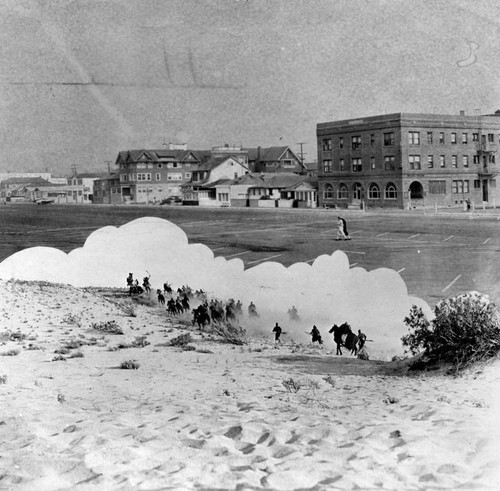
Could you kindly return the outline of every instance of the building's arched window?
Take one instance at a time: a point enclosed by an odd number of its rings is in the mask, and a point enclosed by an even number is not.
[[[373,183],[369,186],[368,197],[370,199],[380,199],[380,190],[377,184]]]
[[[324,193],[323,195],[324,199],[331,199],[334,197],[334,193],[332,185],[328,184],[326,184],[324,189]]]
[[[348,189],[346,185],[344,184],[340,184],[338,191],[338,199],[348,199]]]
[[[385,189],[385,198],[388,199],[396,199],[397,197],[397,191],[396,186],[392,183],[388,183]]]

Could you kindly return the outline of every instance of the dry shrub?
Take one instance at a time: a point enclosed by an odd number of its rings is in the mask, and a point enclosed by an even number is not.
[[[123,335],[123,331],[114,320],[110,320],[112,321],[104,321],[97,323],[93,323],[91,324],[91,328],[98,331],[103,332],[110,334]]]
[[[230,343],[228,344],[242,345],[246,344],[245,335],[246,333],[244,329],[239,326],[235,326],[229,323],[221,322],[213,322],[211,326],[213,333],[221,338],[223,342]]]
[[[81,326],[81,321],[79,316],[69,313],[64,317],[63,316],[62,322],[65,324],[73,325],[77,326]]]
[[[187,334],[183,334],[176,337],[170,340],[169,343],[170,346],[184,346],[191,342],[192,340],[191,336],[188,332]]]
[[[7,375],[0,375],[0,385],[8,383],[7,382]]]
[[[490,301],[488,297],[475,292],[470,292],[450,299],[446,299],[439,302],[434,309],[435,318],[431,321],[426,318],[421,308],[413,306],[409,316],[404,319],[409,329],[409,334],[402,338],[403,347],[415,355],[422,350],[430,363],[446,362],[452,363],[457,371],[465,368],[475,363],[484,361],[494,357],[500,352],[500,314],[494,303]]]
[[[290,377],[289,379],[286,379],[282,381],[282,385],[290,392],[296,393],[297,392],[301,389],[301,383],[297,381]]]
[[[130,369],[137,370],[140,366],[140,364],[134,360],[125,360],[127,361],[123,361],[120,366],[121,369]]]
[[[0,353],[1,356],[17,356],[20,352],[20,350],[16,349],[11,349],[5,352]]]
[[[135,307],[131,302],[127,302],[121,306],[122,310],[124,313],[126,315],[130,317],[135,317],[137,316]]]
[[[84,357],[84,354],[80,351],[79,350],[69,355],[68,358],[80,358]]]

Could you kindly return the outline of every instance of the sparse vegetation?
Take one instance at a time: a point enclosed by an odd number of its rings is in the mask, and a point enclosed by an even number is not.
[[[51,360],[54,361],[66,361],[66,358],[64,356],[60,355],[56,356]]]
[[[7,375],[0,375],[0,385],[6,384],[7,382]]]
[[[246,340],[244,338],[246,333],[244,329],[239,326],[235,326],[229,323],[225,322],[213,322],[211,326],[213,333],[221,338],[223,342],[236,345],[242,345],[246,344]]]
[[[336,382],[335,381],[331,375],[330,374],[325,377],[322,379],[333,387],[335,387]]]
[[[70,358],[80,358],[84,357],[84,354],[80,351],[79,350],[72,353],[67,357]]]
[[[120,366],[121,369],[130,369],[137,370],[140,366],[140,364],[134,360],[125,360],[127,361],[123,361]]]
[[[169,343],[170,346],[184,346],[191,342],[192,338],[190,334],[186,333],[187,334],[183,334],[171,339]]]
[[[282,380],[282,384],[289,392],[296,393],[301,389],[302,385],[297,381],[290,377],[289,379]]]
[[[81,321],[79,316],[69,313],[64,317],[63,316],[62,322],[65,324],[79,326],[81,326]]]
[[[0,353],[1,356],[15,356],[19,355],[20,351],[21,350],[15,349],[11,349],[5,352]]]
[[[117,321],[112,320],[110,321],[104,321],[96,323],[91,323],[91,328],[98,331],[103,332],[110,334],[123,335],[123,331],[116,322]]]
[[[421,308],[413,306],[408,317],[405,318],[405,324],[408,326],[410,333],[402,337],[403,346],[414,355],[422,352],[428,360],[420,361],[420,366],[445,362],[452,363],[456,371],[463,369],[475,363],[487,360],[497,355],[500,350],[500,317],[499,312],[495,305],[485,296],[473,292],[439,302],[434,309],[435,318],[431,321],[426,318]]]
[[[128,302],[122,305],[122,310],[124,313],[126,315],[130,317],[135,317],[137,316],[135,306],[130,302]]]

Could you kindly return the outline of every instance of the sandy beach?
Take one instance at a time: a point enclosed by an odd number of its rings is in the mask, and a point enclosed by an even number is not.
[[[0,315],[0,433],[0,489],[39,490],[70,489],[277,489],[500,489],[499,361],[457,377],[434,373],[408,374],[404,362],[361,361],[348,356],[336,357],[329,343],[323,347],[287,342],[275,346],[269,325],[269,336],[249,339],[241,347],[226,343],[190,325],[189,316],[173,320],[154,300],[150,305],[134,304],[135,317],[130,316],[127,297],[96,289],[82,289],[50,283],[11,281],[1,282]],[[108,334],[91,327],[107,322],[121,327],[124,335]],[[176,336],[190,333],[189,348],[168,345]],[[138,369],[120,369],[121,364],[129,359],[139,364]]]

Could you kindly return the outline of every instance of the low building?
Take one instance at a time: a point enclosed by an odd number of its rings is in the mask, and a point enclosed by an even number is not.
[[[123,201],[121,192],[120,179],[119,174],[110,174],[99,179],[94,180],[93,185],[93,204],[121,204]]]
[[[399,113],[317,124],[319,201],[321,206],[346,208],[363,206],[404,208],[446,206],[462,206],[467,199],[477,204],[500,202],[500,191],[496,186],[498,150],[500,143],[500,114],[466,116],[463,112],[457,115],[444,115]]]

